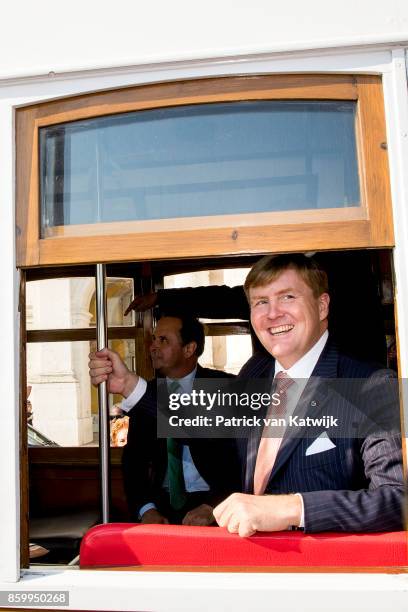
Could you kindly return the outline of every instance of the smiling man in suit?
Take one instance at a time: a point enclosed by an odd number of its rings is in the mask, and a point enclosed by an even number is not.
[[[204,349],[204,328],[197,319],[182,315],[160,317],[153,333],[149,350],[153,366],[159,377],[147,382],[135,373],[130,372],[117,354],[107,349],[90,355],[90,372],[92,383],[96,385],[106,379],[110,392],[120,394],[125,398],[121,406],[130,416],[127,444],[124,448],[123,458],[124,483],[131,515],[145,523],[181,523],[185,525],[209,525],[214,522],[213,507],[229,493],[239,488],[239,467],[234,440],[208,439],[194,439],[187,441],[157,438],[157,408],[158,384],[166,397],[168,393],[190,393],[194,387],[196,379],[233,377],[225,372],[201,367],[197,362]]]
[[[259,531],[272,531],[300,528],[308,532],[337,531],[389,531],[402,529],[402,507],[404,494],[400,437],[396,435],[368,431],[358,437],[351,436],[329,437],[325,430],[311,427],[301,436],[288,435],[288,429],[278,438],[263,432],[262,436],[254,434],[239,443],[245,470],[244,493],[234,493],[213,510],[219,525],[244,537]],[[302,255],[265,256],[252,268],[246,280],[245,289],[249,301],[253,328],[269,355],[252,357],[243,368],[239,376],[243,378],[269,378],[280,395],[285,416],[321,416],[331,410],[351,428],[358,411],[347,398],[347,384],[340,394],[330,390],[330,381],[336,379],[368,379],[370,390],[368,404],[363,406],[363,412],[370,410],[372,403],[381,403],[381,394],[394,373],[343,355],[330,340],[328,329],[329,298],[326,274],[313,259]],[[359,312],[357,301],[355,317],[363,317],[365,312]]]

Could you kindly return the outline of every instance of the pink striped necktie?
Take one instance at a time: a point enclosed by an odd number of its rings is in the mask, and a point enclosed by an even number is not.
[[[254,478],[254,494],[258,495],[262,495],[266,488],[282,441],[283,431],[281,437],[268,437],[268,427],[265,425],[262,435],[257,454]],[[266,418],[281,418],[285,417],[287,406],[287,391],[294,381],[286,372],[281,371],[276,374],[275,378],[276,386],[273,393],[279,393],[280,399],[279,405],[275,406],[272,403],[269,407]]]

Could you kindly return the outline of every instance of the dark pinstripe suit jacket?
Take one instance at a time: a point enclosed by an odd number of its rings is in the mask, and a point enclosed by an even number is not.
[[[130,418],[127,444],[123,450],[123,467],[124,483],[129,509],[132,516],[136,517],[141,507],[150,502],[158,504],[167,467],[167,449],[166,440],[157,438],[157,378],[148,382],[146,392],[136,406],[129,413]],[[195,466],[210,488],[205,494],[202,502],[214,506],[239,488],[239,463],[236,451],[236,446],[233,439],[206,439],[194,438],[183,442],[189,445],[192,458]],[[216,370],[203,368],[198,364],[196,378],[235,378],[230,374]]]
[[[330,438],[336,447],[314,454],[306,454],[306,450],[323,431],[306,429],[304,437],[293,437],[285,433],[265,493],[302,493],[305,512],[305,532],[339,531],[354,532],[392,531],[403,529],[402,511],[404,500],[401,445],[400,437],[389,434],[367,434],[362,438]],[[367,410],[376,404],[380,412],[385,383],[395,376],[393,372],[354,359],[339,353],[335,345],[328,342],[303,393],[295,412],[304,416],[321,416],[329,411],[342,417],[343,423],[353,426],[357,411],[351,400],[331,392],[328,379],[367,379],[370,389]],[[252,436],[247,440],[240,440],[238,444],[243,465],[244,491],[253,493],[253,478],[259,437]],[[271,357],[254,355],[245,365],[238,376],[244,378],[272,378],[274,370],[274,361]]]

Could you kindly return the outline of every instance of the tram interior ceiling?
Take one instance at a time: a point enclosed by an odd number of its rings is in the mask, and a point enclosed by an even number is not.
[[[100,522],[100,499],[96,392],[91,387],[87,371],[87,355],[95,346],[95,265],[61,268],[35,268],[24,270],[26,326],[23,354],[27,354],[25,375],[30,393],[28,412],[25,405],[22,421],[28,432],[27,452],[21,461],[28,463],[27,478],[23,485],[28,493],[27,508],[30,523],[21,532],[26,534],[23,548],[32,547],[30,563],[49,564],[75,562],[82,537],[91,526]],[[331,295],[330,330],[342,349],[360,358],[379,362],[398,370],[393,294],[394,290],[391,250],[366,250],[322,252],[316,254],[328,271]],[[123,316],[134,295],[166,288],[213,285],[238,285],[242,283],[247,270],[258,257],[243,256],[230,258],[192,259],[112,264],[107,265],[108,337],[110,346],[118,351],[129,367],[148,378],[154,375],[147,348],[158,309]],[[236,304],[224,303],[222,311],[232,311],[229,319],[206,318],[207,349],[203,356],[204,365],[236,373],[256,347],[251,344],[249,324],[236,312]],[[110,448],[110,481],[111,491],[110,522],[133,522],[126,505],[121,468],[122,448],[114,446]],[[110,396],[111,425],[120,418],[116,412],[120,397]],[[198,306],[193,300],[184,307],[192,313]]]

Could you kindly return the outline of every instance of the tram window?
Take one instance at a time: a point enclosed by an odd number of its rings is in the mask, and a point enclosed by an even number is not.
[[[27,345],[27,375],[28,383],[32,388],[30,398],[32,409],[32,426],[37,430],[61,446],[81,446],[93,442],[93,428],[91,408],[91,395],[89,379],[86,369],[89,342],[55,342],[53,343],[35,343]]]
[[[362,248],[368,259],[373,252],[371,271],[381,280],[385,278],[380,266],[374,266],[375,249],[394,246],[390,195],[381,78],[376,76],[330,75],[277,75],[246,78],[207,79],[129,88],[50,102],[16,110],[17,145],[17,265],[28,269],[54,265],[83,264],[110,260],[147,262],[141,268],[154,267],[170,257],[179,262],[194,258],[228,258],[246,255],[256,256],[266,252],[336,250],[340,260],[343,255],[339,250]],[[28,308],[28,362],[32,361],[32,350],[51,341],[55,351],[58,343],[79,347],[88,346],[95,333],[91,301],[86,306],[88,322],[78,324],[78,319],[56,323],[55,303],[60,294],[56,285],[48,315],[37,321],[33,309]],[[130,347],[130,365],[150,371],[144,360],[144,340],[150,324],[149,315],[121,321],[119,301],[109,321],[114,340],[134,342],[134,358]],[[387,334],[389,364],[394,357],[395,336],[393,307],[388,281],[382,284],[383,301],[379,310],[382,326],[371,326],[370,335],[362,342],[359,328],[351,339],[371,354],[371,336],[379,335],[378,354]],[[72,452],[71,459],[79,465],[90,451],[97,471],[97,448],[36,448],[32,454],[52,456]],[[215,368],[221,365],[222,350],[215,351],[211,344],[229,344],[232,335],[211,334],[218,323],[208,320],[208,345]],[[296,119],[283,136],[276,120],[265,127],[264,119],[271,107]],[[176,149],[170,124],[172,119],[178,128]],[[69,492],[72,506],[77,505],[75,485]],[[138,142],[133,136],[139,127],[145,134]],[[157,139],[147,139],[147,129],[152,129]],[[239,340],[249,341],[249,335],[236,335]],[[346,320],[346,330],[350,336],[351,322]],[[28,515],[23,498],[22,517]],[[242,325],[226,319],[221,324]],[[198,145],[189,156],[189,145]],[[35,412],[35,393],[30,397]],[[210,148],[217,143],[223,144],[214,151]],[[38,482],[42,484],[40,460]],[[389,265],[391,254],[384,252]],[[93,503],[98,504],[96,488]],[[235,120],[243,117],[243,125]]]
[[[380,248],[394,245],[391,210],[385,127],[381,78],[373,76],[347,75],[265,75],[249,79],[237,77],[148,85],[35,105],[17,112],[17,261],[19,266],[82,264],[109,259],[116,261],[164,259],[170,257],[208,257],[257,252],[324,249]],[[32,192],[32,174],[38,178],[40,189]]]
[[[65,234],[61,227],[108,222],[308,209],[355,207],[360,205],[360,196],[355,128],[356,106],[355,101],[278,101],[274,100],[188,106],[148,110],[51,126],[40,129],[42,228],[42,237]]]
[[[68,514],[89,506],[95,513],[98,509],[97,449],[91,447],[97,443],[96,431],[93,431],[94,440],[81,449],[55,448],[30,449],[32,484],[30,501],[38,519],[45,516],[50,503],[54,512],[64,515],[64,508],[68,506]],[[353,310],[357,302],[363,314],[371,305],[376,317],[366,317],[372,321],[381,320],[381,325],[374,329],[368,320],[363,323],[370,327],[370,335],[377,338],[373,345],[381,344],[385,333],[388,345],[395,345],[395,332],[393,306],[392,266],[390,251],[362,251],[321,253],[334,284],[333,307],[336,305],[336,293],[353,290]],[[251,353],[251,341],[249,333],[243,333],[247,322],[232,320],[206,319],[207,333],[207,348],[200,360],[203,365],[235,372],[241,366],[227,357],[238,357],[244,363]],[[175,263],[174,268],[181,265],[184,270],[194,270],[180,274],[171,274],[172,262],[165,263],[166,274],[163,279],[160,274],[160,262],[152,263],[152,277],[166,289],[227,284],[233,287],[242,284],[249,268],[221,268],[195,271],[198,261]],[[50,363],[61,361],[55,358],[56,351],[62,349],[68,355],[82,351],[86,354],[95,347],[92,340],[77,342],[28,343],[28,381],[33,383],[30,371],[34,351],[42,350]],[[113,520],[135,520],[128,516],[120,470],[120,448],[112,452]],[[119,352],[129,367],[138,369],[134,359],[135,339],[116,338],[109,341],[110,347]],[[96,395],[90,386],[86,367],[84,373],[85,393],[91,396],[91,417],[96,411]],[[50,488],[56,477],[64,483],[55,500],[51,493]],[[344,306],[340,302],[334,310],[333,329],[337,328]],[[365,276],[361,291],[356,297],[357,279]],[[63,400],[57,393],[54,403],[60,409]],[[37,401],[35,395],[31,397],[35,416]],[[391,350],[388,355],[388,364],[392,366],[393,354]],[[237,348],[236,344],[231,348],[230,343],[238,342],[246,346]],[[63,563],[65,558],[56,556],[54,561]],[[361,317],[357,316],[359,328],[363,327]],[[223,326],[228,329],[230,333],[222,333]],[[113,397],[110,402],[115,403],[120,399]],[[239,264],[240,259],[228,262]],[[47,436],[56,439],[48,430]],[[85,481],[88,493],[84,492]],[[355,341],[360,343],[361,335]],[[346,322],[350,325],[349,316]]]
[[[96,314],[95,309],[95,279],[90,277],[69,277],[28,281],[26,287],[27,303],[26,314],[27,336],[27,382],[30,390],[29,441],[30,446],[56,444],[62,446],[83,446],[98,445],[98,410],[96,390],[90,386],[87,363],[90,350],[96,350],[95,337]],[[120,354],[130,368],[135,367],[135,339],[125,337],[134,335],[134,314],[124,317],[123,312],[133,296],[133,278],[111,278],[107,278],[107,311],[110,336],[120,335],[109,340],[109,345]],[[110,399],[112,415],[120,412],[114,407],[121,399],[113,395]]]

